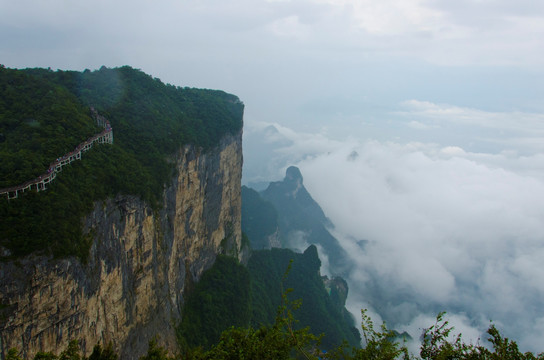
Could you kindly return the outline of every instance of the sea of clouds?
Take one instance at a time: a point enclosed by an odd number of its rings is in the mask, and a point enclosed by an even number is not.
[[[246,171],[244,181],[282,178],[286,165],[297,165],[302,172],[305,186],[336,227],[330,230],[346,250],[355,265],[347,280],[351,289],[347,307],[356,315],[361,308],[369,308],[377,321],[386,320],[389,326],[401,331],[406,330],[417,339],[423,328],[431,326],[438,312],[447,311],[449,320],[467,341],[486,343],[484,333],[492,321],[504,335],[517,340],[522,350],[543,351],[544,337],[544,205],[544,157],[538,148],[531,147],[542,131],[538,127],[532,132],[528,130],[535,115],[524,115],[522,120],[529,123],[515,130],[515,122],[505,114],[499,115],[454,108],[453,114],[441,111],[433,104],[414,102],[418,112],[412,112],[421,128],[439,127],[442,117],[460,118],[462,124],[470,123],[469,116],[479,115],[474,121],[480,127],[510,128],[509,136],[495,137],[495,141],[504,144],[518,143],[517,147],[502,146],[502,150],[488,153],[469,152],[457,146],[425,142],[404,142],[350,138],[342,141],[332,140],[322,133],[314,134],[297,132],[277,124],[250,124],[245,133],[246,166],[258,168],[258,172]],[[262,151],[257,155],[250,152],[258,142]],[[407,122],[411,127],[416,120]]]

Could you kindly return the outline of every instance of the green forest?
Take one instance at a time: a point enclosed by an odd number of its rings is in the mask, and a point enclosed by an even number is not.
[[[294,328],[298,329],[308,326],[317,334],[325,333],[321,344],[327,348],[339,346],[344,340],[354,347],[360,342],[360,336],[354,325],[354,320],[344,308],[344,303],[335,303],[326,290],[319,272],[321,264],[315,246],[310,246],[302,255],[287,249],[260,250],[253,253],[246,267],[237,263],[236,259],[223,256],[218,257],[213,267],[205,273],[187,299],[178,332],[183,349],[199,347],[207,349],[218,341],[222,332],[232,326],[249,327],[257,329],[263,325],[270,326],[275,322],[278,307],[282,304],[282,294],[288,289],[293,289],[288,298],[300,299],[301,304],[296,313],[296,318],[299,324]]]
[[[206,150],[216,146],[224,135],[237,133],[242,129],[243,103],[235,96],[221,91],[174,87],[129,66],[111,69],[104,67],[96,71],[52,71],[48,69],[29,69],[19,70],[0,67],[0,188],[15,186],[33,179],[47,171],[49,164],[101,130],[91,118],[91,106],[110,121],[114,134],[114,145],[97,145],[83,155],[83,159],[65,167],[46,192],[26,193],[14,201],[0,200],[0,245],[10,250],[12,258],[35,252],[59,256],[76,255],[85,260],[91,242],[82,235],[80,219],[91,210],[93,202],[120,194],[135,195],[157,208],[164,188],[175,171],[171,160],[182,145],[191,144]]]
[[[271,203],[266,201],[260,196],[258,192],[246,186],[242,186],[242,229],[251,241],[251,247],[254,249],[262,249],[268,247],[268,237],[279,229],[278,214],[277,210]]]

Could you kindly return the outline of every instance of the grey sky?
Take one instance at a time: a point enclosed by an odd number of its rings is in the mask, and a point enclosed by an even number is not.
[[[536,1],[504,1],[333,0],[264,1],[254,0],[219,1],[76,1],[1,0],[0,5],[0,57],[5,65],[14,67],[39,66],[67,69],[80,69],[129,64],[175,85],[225,89],[238,95],[248,104],[248,121],[283,121],[308,129],[307,121],[323,126],[330,122],[331,115],[340,114],[383,117],[383,111],[403,101],[413,99],[495,110],[542,111],[544,44],[544,8]],[[350,125],[362,120],[342,118]]]
[[[360,295],[371,288],[393,304],[384,318],[398,317],[398,324],[411,328],[429,325],[434,311],[448,307],[461,328],[477,335],[492,317],[526,348],[542,351],[544,323],[544,268],[541,260],[544,253],[544,107],[544,2],[533,0],[189,0],[143,1],[0,0],[0,63],[10,67],[46,67],[78,70],[130,65],[174,85],[221,89],[238,95],[246,105],[244,182],[282,178],[285,167],[294,163],[301,168],[308,188],[337,226],[337,234],[352,254],[364,260],[350,278],[354,307],[369,301]],[[356,240],[371,241],[365,252],[358,248]],[[404,302],[394,303],[400,293]]]

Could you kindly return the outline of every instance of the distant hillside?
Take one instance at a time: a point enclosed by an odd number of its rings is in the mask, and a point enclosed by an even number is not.
[[[219,91],[182,88],[166,84],[138,70],[127,66],[113,69],[103,67],[96,71],[52,71],[44,69],[32,69],[18,70],[0,67],[0,187],[15,186],[45,172],[51,162],[97,132],[88,107],[93,106],[109,120],[115,133],[114,145],[95,147],[84,155],[83,160],[66,167],[46,192],[26,194],[15,200],[0,199],[0,245],[5,248],[4,255],[19,256],[36,251],[50,253],[56,256],[75,255],[85,258],[89,244],[81,233],[81,217],[91,209],[93,201],[121,194],[134,194],[152,204],[158,204],[165,184],[173,174],[172,157],[182,145],[191,144],[207,149],[215,146],[224,135],[240,132],[242,125],[243,105],[236,96]]]
[[[360,347],[360,336],[358,330],[354,327],[355,322],[352,316],[344,307],[347,294],[347,283],[342,291],[335,282],[327,282],[332,288],[326,289],[324,280],[320,275],[321,262],[315,246],[310,246],[302,254],[294,253],[288,249],[273,249],[254,253],[248,265],[252,280],[252,325],[257,326],[262,323],[269,324],[273,322],[277,307],[280,303],[280,296],[282,288],[281,280],[291,259],[295,260],[285,282],[283,289],[292,288],[293,292],[288,296],[293,300],[302,299],[302,307],[295,312],[295,318],[299,320],[301,327],[309,326],[312,332],[316,334],[324,333],[323,348],[331,348],[345,340],[352,346]],[[345,289],[345,296],[341,298],[337,295]]]
[[[281,247],[279,236],[279,231],[278,214],[274,206],[269,202],[263,199],[258,192],[245,186],[242,186],[242,231],[249,237],[251,244],[251,248],[256,250],[269,249],[272,247]]]
[[[328,229],[333,226],[320,207],[311,196],[303,185],[303,178],[298,168],[292,166],[287,169],[284,180],[270,183],[267,189],[260,193],[262,200],[256,199],[255,193],[248,191],[242,193],[243,198],[242,203],[243,209],[248,206],[252,206],[251,212],[252,222],[243,219],[243,231],[249,231],[244,226],[252,225],[251,231],[269,233],[273,226],[269,223],[271,219],[259,223],[259,219],[266,218],[265,213],[270,213],[271,211],[266,204],[272,204],[277,213],[279,234],[283,247],[292,248],[306,248],[310,243],[320,246],[329,259],[331,272],[336,275],[346,274],[350,267],[345,251],[340,245],[337,239],[331,235]],[[257,239],[261,239],[265,236],[261,234]]]
[[[360,346],[360,336],[354,325],[354,320],[344,307],[346,298],[337,295],[344,290],[347,295],[347,285],[342,289],[336,287],[337,282],[328,282],[333,288],[326,289],[319,273],[321,263],[318,257],[316,248],[312,245],[301,255],[287,249],[278,249],[255,251],[249,261],[247,268],[237,263],[235,259],[223,257],[218,259],[212,268],[205,273],[187,300],[182,321],[178,333],[188,347],[203,346],[207,347],[217,342],[222,331],[231,326],[251,326],[255,328],[274,323],[278,307],[281,303],[281,293],[289,288],[294,290],[288,295],[291,300],[302,299],[302,306],[294,314],[300,328],[308,326],[314,334],[325,333],[323,348],[333,348],[345,340],[353,346]],[[282,279],[288,268],[292,259],[292,267],[288,274],[286,281],[282,284]]]

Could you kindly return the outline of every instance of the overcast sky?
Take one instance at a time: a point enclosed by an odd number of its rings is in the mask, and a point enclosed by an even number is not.
[[[364,295],[371,292],[388,304],[381,315],[406,330],[429,325],[437,310],[448,310],[464,332],[477,336],[492,318],[526,349],[543,351],[544,315],[544,63],[544,2],[535,0],[241,0],[133,1],[0,0],[0,63],[10,67],[46,67],[79,70],[130,65],[174,85],[221,89],[238,95],[246,105],[244,182],[281,179],[287,165],[299,165],[306,185],[336,226],[336,234],[359,265],[350,278],[352,307],[373,301]],[[368,240],[363,249],[357,240]]]

